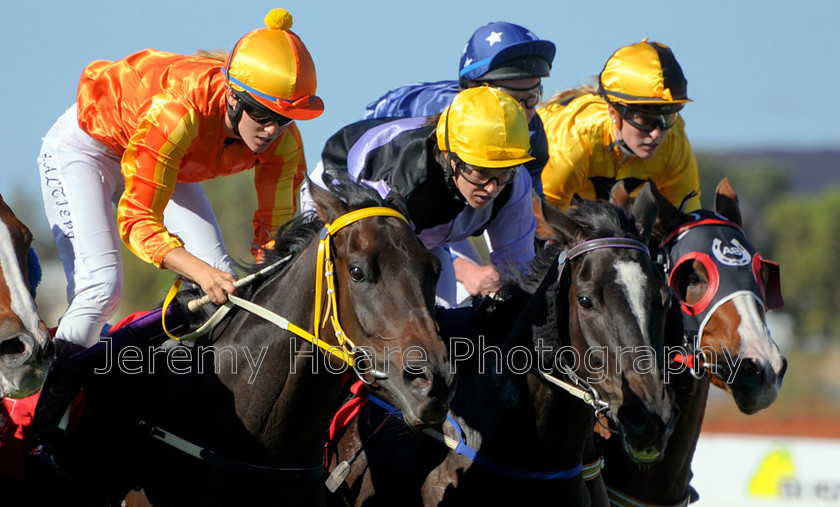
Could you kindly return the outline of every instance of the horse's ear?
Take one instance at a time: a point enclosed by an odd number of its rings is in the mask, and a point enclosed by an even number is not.
[[[570,244],[581,234],[580,227],[572,220],[558,209],[552,206],[542,199],[537,198],[534,202],[535,212],[537,216],[537,224],[538,238],[543,239],[553,239],[565,244]],[[537,207],[541,212],[537,213]]]
[[[331,222],[336,218],[347,213],[348,209],[346,204],[334,193],[321,187],[313,182],[307,174],[306,178],[307,184],[310,194],[317,205],[317,213],[320,219],[327,223]],[[324,178],[328,177],[325,173]]]
[[[716,189],[716,194],[715,211],[729,220],[740,226],[742,225],[742,219],[740,211],[739,201],[736,193],[730,183],[729,178],[724,178],[718,185]]]
[[[610,202],[614,204],[623,208],[628,209],[630,204],[630,197],[627,191],[623,180],[615,183],[612,188],[610,192]]]
[[[652,188],[652,182],[647,182],[632,203],[631,213],[636,222],[636,227],[643,241],[647,243],[653,230],[654,224],[658,215],[658,205],[656,196]]]
[[[650,244],[657,245],[669,233],[691,219],[688,215],[682,212],[664,196],[658,190],[658,188],[654,182],[649,180],[648,183],[650,191],[656,200],[657,206],[657,217],[650,240]]]

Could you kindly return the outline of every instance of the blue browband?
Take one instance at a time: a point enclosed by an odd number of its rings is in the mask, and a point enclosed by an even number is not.
[[[543,480],[570,479],[576,477],[582,473],[582,462],[568,469],[546,472],[533,472],[499,464],[488,458],[478,453],[478,451],[468,446],[465,442],[463,431],[451,414],[447,414],[447,419],[458,434],[458,443],[454,451],[459,454],[486,468],[499,474],[520,479]],[[368,394],[367,398],[376,405],[384,409],[390,414],[402,418],[401,411],[375,396]]]

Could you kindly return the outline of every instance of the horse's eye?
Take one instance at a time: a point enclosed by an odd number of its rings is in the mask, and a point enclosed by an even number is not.
[[[687,281],[689,285],[694,285],[702,282],[702,280],[700,276],[696,271],[692,271],[688,276],[688,277]]]
[[[588,297],[584,296],[579,296],[578,299],[580,306],[586,309],[589,309],[593,307],[593,303],[592,302]]]
[[[350,276],[353,281],[358,282],[364,281],[365,277],[364,271],[360,267],[356,266],[352,266],[349,271]]]

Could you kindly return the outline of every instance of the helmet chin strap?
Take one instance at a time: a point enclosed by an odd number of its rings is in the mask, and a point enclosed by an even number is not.
[[[226,96],[226,110],[228,117],[231,122],[233,131],[235,135],[241,138],[241,135],[239,129],[239,123],[243,112],[243,108],[241,100],[237,100],[236,105],[232,106]]]
[[[630,157],[637,156],[627,145],[623,139],[616,141],[616,144],[619,148],[623,155],[625,155],[625,158]]]
[[[446,110],[446,115],[444,128],[446,154],[445,157],[446,163],[444,169],[444,173],[447,177],[447,181],[448,180],[454,179],[455,175],[450,156],[452,152],[450,147],[449,136],[448,124],[449,114],[451,108],[451,104]]]
[[[617,145],[625,158],[630,157],[637,156],[627,145],[623,138],[623,135],[621,131],[622,119],[616,108],[616,113],[619,117],[618,120],[613,119],[612,122],[616,140],[610,146],[610,150]]]

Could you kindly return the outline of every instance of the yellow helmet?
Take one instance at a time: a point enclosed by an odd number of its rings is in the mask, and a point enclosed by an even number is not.
[[[264,106],[283,116],[298,120],[314,119],[324,111],[323,101],[315,95],[317,82],[314,63],[306,47],[297,35],[290,30],[292,23],[292,16],[285,9],[272,9],[265,18],[266,27],[251,31],[240,39],[229,54],[224,70],[229,85],[237,92],[244,92]]]
[[[454,153],[463,161],[474,166],[489,168],[504,168],[519,165],[534,159],[529,153],[530,147],[528,124],[525,112],[516,100],[506,93],[487,86],[481,86],[461,91],[443,113],[439,119],[436,132],[438,149]]]
[[[599,91],[606,100],[620,103],[670,106],[677,111],[683,103],[692,102],[687,96],[687,83],[680,66],[669,47],[663,44],[643,39],[642,42],[620,48],[609,59],[599,76]]]

